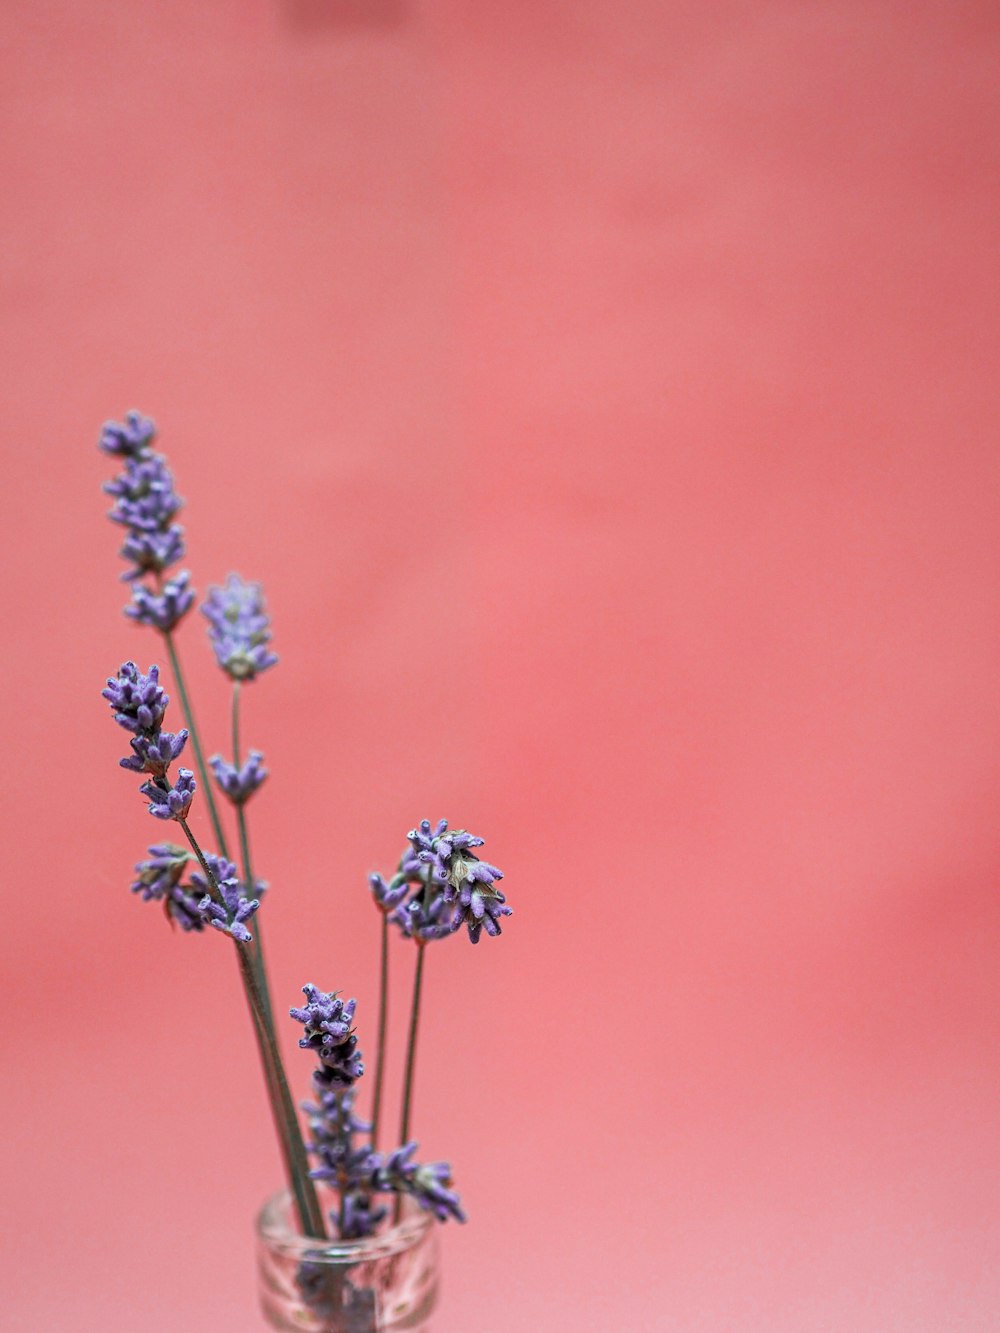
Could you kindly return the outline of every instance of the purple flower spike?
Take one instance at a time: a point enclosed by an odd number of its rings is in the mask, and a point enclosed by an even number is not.
[[[182,528],[176,524],[171,524],[163,531],[150,532],[134,530],[129,532],[120,550],[121,557],[135,566],[121,575],[123,581],[134,581],[149,573],[161,573],[182,559],[185,553]]]
[[[260,765],[263,758],[262,752],[254,750],[250,752],[246,761],[238,771],[233,765],[227,763],[218,755],[212,757],[209,762],[213,769],[217,785],[234,805],[242,805],[249,799],[268,776],[268,770]]]
[[[134,754],[120,760],[120,766],[131,771],[148,773],[157,777],[164,777],[172,761],[179,757],[186,743],[189,734],[186,728],[175,734],[161,731],[155,736],[142,735],[133,737],[130,742]]]
[[[446,1221],[449,1217],[464,1223],[466,1216],[461,1207],[459,1195],[450,1188],[452,1181],[450,1165],[444,1161],[421,1165],[412,1160],[418,1145],[413,1141],[387,1155],[373,1172],[371,1187],[377,1190],[411,1194],[423,1209],[433,1212],[439,1221]]]
[[[483,845],[484,840],[460,829],[448,832],[447,820],[440,820],[433,830],[429,820],[423,820],[417,828],[410,831],[408,837],[417,860],[424,865],[430,881],[443,889],[447,901],[453,901],[464,882],[469,879],[488,884],[503,877],[498,867],[482,861],[472,853],[472,848]]]
[[[305,1026],[305,1033],[298,1043],[301,1048],[314,1050],[323,1066],[321,1077],[327,1086],[348,1086],[363,1074],[364,1067],[351,1026],[356,1006],[356,1000],[342,1002],[336,993],[322,993],[311,983],[302,988],[307,1000],[306,1007],[290,1009],[290,1016]]]
[[[109,455],[125,457],[140,457],[149,451],[156,434],[156,430],[154,422],[137,411],[133,410],[126,413],[124,424],[111,421],[104,422],[98,448]]]
[[[136,864],[136,877],[131,886],[132,892],[140,893],[144,901],[159,901],[180,882],[191,855],[185,849],[169,843],[150,845],[148,858]]]
[[[218,884],[225,880],[239,877],[236,865],[225,857],[218,856],[210,852],[205,852],[204,856],[213,880]],[[198,891],[201,896],[212,893],[212,886],[200,868],[200,863],[196,863],[198,868],[192,870],[190,887]]]
[[[376,904],[382,912],[389,912],[398,907],[406,897],[410,889],[409,879],[404,875],[397,875],[392,881],[387,883],[380,873],[371,873],[369,877],[369,884]]]
[[[237,574],[229,574],[225,587],[211,587],[201,610],[210,623],[209,636],[219,665],[235,680],[250,680],[277,662],[277,656],[266,647],[271,638],[270,624],[259,585],[244,582]]]
[[[147,675],[143,675],[134,662],[128,661],[120,667],[116,678],[108,678],[106,687],[102,692],[102,696],[109,701],[115,716],[115,721],[124,728],[137,734],[155,735],[160,729],[169,699],[159,684],[159,671],[156,665],[151,666]]]
[[[259,899],[248,900],[244,895],[238,879],[231,877],[219,881],[218,886],[224,905],[220,904],[207,893],[198,904],[198,911],[209,925],[244,943],[250,942],[253,938],[244,923],[254,915],[260,906]]]
[[[404,937],[417,939],[424,942],[441,939],[452,933],[455,928],[452,922],[453,913],[443,894],[436,893],[427,901],[426,896],[429,890],[425,889],[408,903],[397,908],[390,915],[389,919],[399,927]]]
[[[139,789],[149,800],[149,811],[154,817],[164,820],[182,820],[187,816],[196,788],[193,771],[182,768],[179,772],[177,782],[172,788],[164,789],[154,779],[143,783]]]
[[[192,606],[195,594],[194,589],[190,587],[190,575],[188,571],[183,571],[164,583],[161,592],[154,593],[142,583],[136,583],[133,588],[131,605],[125,607],[125,614],[140,624],[155,628],[164,633],[171,631]]]
[[[452,929],[458,930],[463,924],[467,926],[469,937],[473,944],[478,943],[482,929],[493,938],[501,934],[500,917],[512,915],[512,909],[505,905],[505,897],[501,891],[492,889],[489,884],[480,884],[468,880],[459,892],[457,905],[451,921]]]
[[[113,480],[104,484],[103,490],[116,499],[107,516],[113,521],[134,530],[151,533],[164,531],[185,503],[176,493],[172,476],[163,457],[156,453],[127,457],[124,470]]]

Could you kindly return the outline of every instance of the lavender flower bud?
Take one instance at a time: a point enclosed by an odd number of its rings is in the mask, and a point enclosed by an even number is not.
[[[369,883],[375,903],[381,911],[388,912],[398,907],[409,892],[410,884],[407,878],[398,875],[388,884],[380,874],[372,872],[369,876]]]
[[[140,893],[144,901],[160,900],[179,883],[190,858],[186,849],[168,843],[151,845],[148,849],[149,858],[136,864],[136,877],[131,886],[131,891]]]
[[[209,636],[219,665],[235,680],[249,680],[278,661],[277,656],[266,647],[271,638],[270,625],[259,584],[246,583],[236,574],[229,574],[225,587],[211,587],[201,610],[210,623]]]
[[[123,581],[134,581],[149,573],[161,573],[181,559],[185,553],[182,528],[176,524],[170,524],[165,530],[152,532],[135,530],[129,532],[120,550],[120,555],[135,566],[121,575]]]
[[[472,943],[478,943],[481,931],[485,929],[488,935],[495,937],[501,934],[500,917],[512,915],[512,909],[505,905],[505,896],[500,890],[494,890],[489,884],[473,882],[470,878],[458,892],[458,902],[451,920],[452,929],[457,931],[464,923],[467,927],[469,937]]]
[[[182,886],[175,886],[171,891],[166,903],[168,919],[173,923],[179,925],[184,932],[199,932],[203,930],[205,922],[199,910],[199,898],[189,893]]]
[[[125,614],[140,624],[155,628],[164,633],[171,631],[192,606],[195,594],[194,589],[189,586],[190,576],[189,571],[183,571],[164,583],[160,593],[154,593],[141,583],[135,583],[132,592],[132,603],[125,607]]]
[[[203,852],[204,858],[212,878],[217,885],[224,880],[238,877],[237,867],[233,862],[224,857],[208,852]],[[211,893],[213,887],[200,868],[200,862],[195,862],[196,868],[191,870],[190,887],[198,892],[200,896]]]
[[[432,1211],[440,1222],[452,1217],[461,1222],[467,1219],[461,1207],[459,1195],[449,1188],[452,1183],[450,1164],[443,1162],[431,1163],[423,1166],[411,1160],[418,1146],[415,1142],[409,1142],[383,1158],[376,1166],[371,1179],[371,1189],[410,1194],[424,1210]]]
[[[498,867],[482,861],[472,853],[471,848],[483,845],[484,840],[463,830],[447,831],[447,820],[441,820],[433,830],[429,820],[423,820],[417,828],[410,831],[408,837],[418,861],[426,866],[431,880],[442,886],[447,901],[452,901],[467,879],[488,884],[503,877]]]
[[[108,514],[111,520],[131,529],[149,533],[165,531],[176,513],[183,507],[184,501],[175,493],[173,478],[162,456],[157,454],[126,457],[125,469],[113,480],[104,484],[104,492],[115,497],[115,502]]]
[[[149,451],[157,431],[154,422],[137,411],[133,410],[126,413],[124,423],[109,421],[104,423],[98,447],[107,454],[124,457],[140,457]]]
[[[290,1009],[290,1016],[305,1026],[305,1035],[298,1041],[301,1048],[314,1050],[323,1066],[318,1076],[326,1086],[348,1086],[363,1074],[364,1067],[351,1026],[356,1006],[356,1000],[342,1002],[336,993],[322,993],[311,983],[302,988],[308,1002],[305,1007]]]
[[[426,888],[409,902],[396,908],[388,918],[399,927],[404,937],[426,942],[443,938],[452,933],[455,928],[452,922],[453,914],[443,894]]]
[[[164,777],[170,765],[182,752],[189,734],[185,728],[178,733],[160,732],[154,736],[140,735],[129,740],[134,754],[119,761],[122,768],[137,772],[145,772],[157,777]]]
[[[234,805],[244,805],[268,776],[268,770],[260,765],[263,758],[262,752],[254,750],[249,753],[245,763],[238,769],[224,761],[222,757],[217,755],[210,758],[209,763],[212,767],[217,784],[221,790]]]
[[[134,662],[128,661],[120,667],[116,678],[108,678],[107,686],[101,693],[110,703],[117,723],[126,729],[137,734],[153,735],[159,731],[169,699],[159,684],[159,671],[156,665],[150,667],[148,675],[143,675]]]
[[[345,1194],[343,1199],[342,1222],[339,1228],[341,1240],[359,1239],[374,1235],[379,1223],[388,1215],[388,1209],[380,1205],[376,1205],[370,1196],[362,1192],[352,1191]],[[331,1221],[337,1222],[339,1217],[335,1212],[331,1214]]]
[[[181,768],[176,783],[173,787],[166,790],[158,785],[156,781],[150,780],[142,784],[139,789],[149,800],[149,813],[159,819],[167,819],[181,820],[186,818],[196,789],[196,784],[192,770]]]
[[[244,923],[254,915],[260,906],[259,899],[248,900],[243,894],[239,880],[231,876],[218,882],[218,890],[224,902],[220,904],[207,894],[198,903],[198,911],[209,925],[244,943],[250,942],[253,938]]]

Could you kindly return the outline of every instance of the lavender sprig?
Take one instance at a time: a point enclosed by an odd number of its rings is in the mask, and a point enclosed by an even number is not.
[[[299,1042],[300,1048],[314,1050],[323,1066],[321,1073],[327,1085],[348,1087],[364,1073],[364,1067],[351,1025],[356,1007],[356,1000],[342,1001],[336,992],[322,993],[311,983],[303,987],[307,1002],[304,1007],[290,1009],[290,1016],[304,1025],[305,1031]]]
[[[419,1145],[413,1140],[378,1161],[373,1170],[370,1183],[373,1190],[410,1194],[422,1208],[432,1212],[439,1221],[446,1221],[449,1217],[463,1223],[467,1220],[460,1203],[460,1196],[450,1188],[452,1181],[450,1163],[438,1162],[421,1165],[412,1159]]]
[[[194,601],[195,593],[190,584],[190,576],[187,570],[166,581],[159,592],[153,592],[143,584],[138,582],[133,585],[132,603],[124,608],[124,613],[139,624],[154,628],[165,634],[174,629],[180,620],[190,609]]]
[[[238,574],[230,573],[224,587],[211,587],[201,610],[209,622],[209,637],[219,665],[235,681],[251,680],[277,662],[278,658],[267,646],[272,636],[261,590],[258,584],[244,582]]]
[[[251,750],[245,762],[239,767],[226,762],[220,755],[211,756],[208,762],[213,770],[218,787],[235,806],[242,806],[247,802],[268,776],[268,770],[262,766],[263,754],[257,750]]]
[[[149,813],[158,819],[182,821],[186,819],[197,787],[193,772],[182,767],[178,772],[178,779],[173,787],[168,786],[163,779],[149,780],[142,784],[139,790],[149,801]]]
[[[156,435],[155,423],[137,411],[133,410],[126,413],[124,424],[110,421],[104,423],[98,445],[105,454],[122,457],[138,457],[148,452]]]
[[[235,876],[218,881],[217,887],[222,899],[221,905],[207,892],[198,903],[198,911],[209,925],[244,943],[249,943],[253,937],[245,924],[256,912],[260,905],[259,899],[248,900],[243,893],[239,880]]]

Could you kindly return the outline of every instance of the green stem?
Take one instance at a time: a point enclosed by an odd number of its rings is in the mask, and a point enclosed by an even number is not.
[[[380,983],[376,1062],[372,1117],[371,1142],[373,1151],[377,1150],[379,1124],[382,1098],[388,1010],[388,914],[383,910],[381,925]]]
[[[255,881],[253,877],[248,828],[244,805],[240,802],[236,807],[238,828],[241,850],[243,881],[247,895],[253,897]],[[254,952],[259,984],[269,1022],[273,1024],[273,1012],[264,952],[262,925],[258,914],[255,931]],[[241,767],[240,722],[241,683],[234,679],[231,709],[231,723],[233,763],[237,770]]]
[[[287,1176],[294,1197],[303,1234],[315,1238],[326,1238],[326,1231],[314,1184],[309,1176],[309,1165],[298,1119],[288,1086],[272,1023],[266,1011],[252,952],[248,945],[234,940],[245,994],[250,1010],[268,1091],[269,1099]],[[186,820],[180,819],[179,823],[198,860],[213,896],[221,903],[222,895],[205,857]]]
[[[426,946],[425,942],[417,939],[417,961],[415,971],[406,1060],[400,1135],[400,1146],[405,1145],[409,1140],[411,1108],[422,980],[424,954]]]
[[[164,631],[163,636],[170,659],[174,677],[193,746],[197,768],[207,804],[220,855],[229,860],[226,840],[214,798],[213,791],[203,753],[199,735],[179,658],[171,631]]]

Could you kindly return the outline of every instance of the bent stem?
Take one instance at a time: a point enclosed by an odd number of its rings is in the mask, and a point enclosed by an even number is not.
[[[376,1151],[378,1144],[378,1132],[382,1098],[387,1027],[388,995],[388,914],[383,910],[381,925],[380,983],[376,1066],[373,1099],[371,1138],[372,1151]]]
[[[269,1100],[289,1184],[295,1200],[301,1228],[304,1235],[319,1239],[326,1239],[325,1225],[313,1182],[309,1176],[309,1164],[295,1108],[290,1093],[272,1023],[266,1011],[251,950],[248,945],[234,940],[245,995],[251,1015],[268,1092]],[[204,853],[184,818],[179,823],[201,867],[213,897],[221,903],[222,897],[218,884],[208,865]]]

